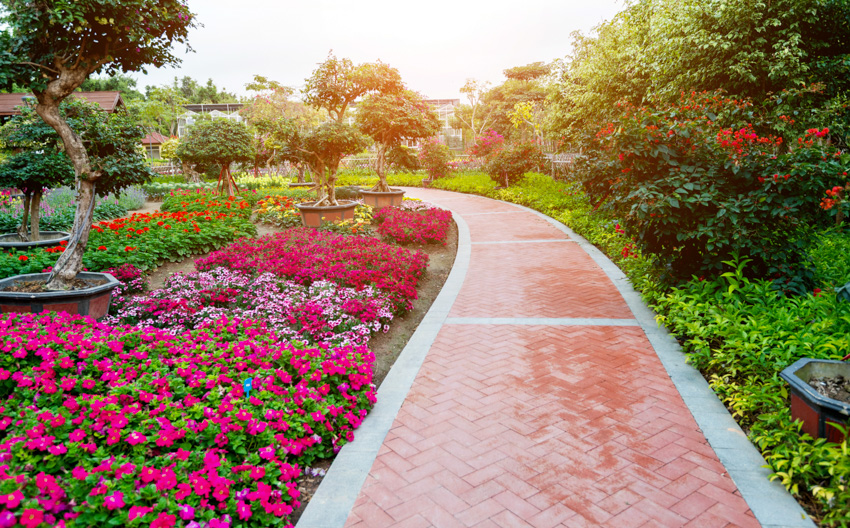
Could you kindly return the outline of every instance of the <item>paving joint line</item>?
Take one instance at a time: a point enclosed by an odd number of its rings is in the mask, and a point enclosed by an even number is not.
[[[591,318],[504,318],[500,317],[490,318],[460,317],[448,317],[443,324],[447,325],[508,325],[559,326],[640,326],[639,322],[635,319]]]
[[[815,528],[815,524],[792,495],[777,481],[770,481],[767,463],[710,387],[700,372],[686,362],[685,355],[675,338],[662,326],[658,324],[655,312],[648,307],[622,271],[599,249],[561,222],[542,213],[518,204],[511,204],[545,220],[574,240],[606,274],[618,290],[638,322],[701,431],[730,476],[762,528]]]
[[[510,244],[517,244],[540,243],[575,243],[575,240],[561,239],[537,239],[533,240],[507,241],[494,241],[474,242],[470,243],[474,246],[477,245],[487,245]]]

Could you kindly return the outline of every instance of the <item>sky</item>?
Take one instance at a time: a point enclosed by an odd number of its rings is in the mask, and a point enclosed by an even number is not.
[[[623,9],[622,0],[523,0],[507,2],[503,0],[433,0],[421,3],[402,0],[309,0],[296,2],[276,0],[189,0],[188,5],[203,26],[190,31],[189,42],[195,52],[186,54],[184,46],[176,46],[173,53],[183,61],[177,68],[150,68],[147,74],[132,74],[141,92],[148,85],[158,86],[171,83],[175,77],[189,76],[204,84],[211,78],[217,87],[242,96],[249,95],[243,88],[257,74],[299,89],[319,63],[325,60],[331,50],[339,58],[349,58],[356,64],[379,60],[398,69],[407,86],[428,98],[462,98],[459,89],[470,78],[497,85],[504,81],[503,70],[537,61],[549,62],[569,54],[573,31],[585,33]]]

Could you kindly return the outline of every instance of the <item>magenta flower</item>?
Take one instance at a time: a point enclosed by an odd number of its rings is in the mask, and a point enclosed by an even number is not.
[[[139,517],[143,517],[154,510],[150,507],[136,506],[131,506],[129,512],[128,516],[128,520],[132,520]]]
[[[27,528],[35,528],[44,521],[44,515],[42,511],[37,509],[25,509],[21,515],[20,519],[20,523]]]
[[[249,519],[252,515],[251,506],[240,500],[237,505],[237,512],[241,520]]]
[[[124,507],[125,503],[123,499],[123,492],[117,491],[111,495],[106,496],[104,499],[104,504],[108,510],[112,510],[119,509]]]
[[[81,466],[76,466],[72,471],[72,476],[76,479],[81,480],[85,480],[88,475],[88,472]]]
[[[191,506],[187,504],[182,504],[184,505],[180,505],[179,511],[179,515],[182,520],[188,521],[193,519],[195,514],[195,509]]]
[[[176,516],[167,514],[163,512],[159,514],[157,518],[151,523],[151,528],[172,528],[176,523]]]
[[[24,497],[23,493],[19,489],[11,493],[1,496],[0,497],[0,502],[6,504],[7,508],[12,509],[16,509]]]

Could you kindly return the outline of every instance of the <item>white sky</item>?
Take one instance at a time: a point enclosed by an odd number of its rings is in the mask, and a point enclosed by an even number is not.
[[[204,84],[210,77],[218,88],[245,96],[244,86],[257,74],[300,89],[317,64],[325,60],[330,50],[339,58],[348,57],[355,63],[381,61],[398,69],[408,87],[430,98],[460,98],[459,89],[469,77],[499,85],[504,79],[502,70],[538,61],[548,61],[566,56],[570,50],[571,34],[575,29],[586,33],[624,8],[622,0],[434,0],[419,3],[406,0],[310,0],[296,2],[283,0],[189,0],[189,6],[204,26],[190,32],[189,42],[196,52],[186,54],[181,46],[174,51],[183,61],[179,68],[151,68],[147,75],[133,74],[142,93],[145,86],[168,84],[176,77],[189,76]]]

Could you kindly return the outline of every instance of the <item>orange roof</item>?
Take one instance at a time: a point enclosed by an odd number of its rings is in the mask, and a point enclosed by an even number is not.
[[[170,138],[158,132],[154,131],[146,135],[142,140],[142,145],[155,145],[162,144]]]
[[[97,103],[105,112],[111,113],[125,105],[119,91],[99,91],[97,92],[75,92],[69,97],[79,97],[91,102]],[[33,95],[26,93],[0,93],[0,116],[9,116],[21,114],[17,107],[24,106],[23,97],[30,97]]]

